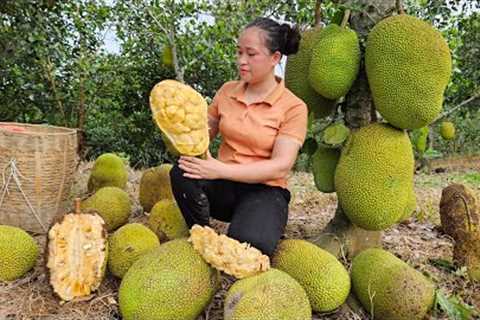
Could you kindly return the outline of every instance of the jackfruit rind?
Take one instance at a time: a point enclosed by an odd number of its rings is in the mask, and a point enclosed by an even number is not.
[[[409,189],[410,190],[408,194],[407,203],[405,208],[404,213],[398,222],[402,222],[408,220],[412,215],[415,211],[417,207],[417,203],[416,196],[413,184],[413,180],[412,183]]]
[[[289,239],[280,241],[272,259],[272,266],[287,273],[295,279],[302,285],[306,292],[313,310],[317,312],[326,312],[331,311],[337,308],[345,302],[350,292],[350,277],[344,266],[333,255],[312,243],[304,240],[296,239]]]
[[[288,56],[285,71],[285,84],[288,89],[305,102],[308,108],[309,112],[314,114],[316,118],[323,118],[331,114],[336,105],[336,101],[327,99],[318,94],[310,85],[308,81],[308,77],[313,45],[318,41],[321,30],[321,28],[317,27],[302,32],[299,50],[296,54]]]
[[[465,266],[467,270],[468,275],[471,280],[480,282],[480,230],[476,229],[476,230],[464,234],[462,238],[455,241],[453,253],[453,257],[455,262],[460,266]]]
[[[210,302],[219,286],[219,273],[209,266],[186,239],[176,239],[160,245],[160,247],[142,256],[132,265],[123,278],[119,290],[119,305],[123,319],[128,320],[148,319],[153,320],[195,320]]]
[[[239,279],[251,276],[266,271],[270,268],[270,261],[269,257],[256,248],[247,243],[242,243],[223,234],[218,235],[213,229],[207,226],[203,227],[195,224],[191,229],[189,241],[192,242],[193,246],[209,264],[218,270],[222,271]]]
[[[108,268],[111,273],[118,278],[122,278],[134,262],[137,261],[139,257],[160,246],[160,241],[153,231],[141,224],[137,223],[131,223],[121,227],[112,234],[108,240],[109,245]]]
[[[209,140],[207,110],[208,106],[206,101],[199,93],[189,86],[174,80],[163,80],[154,86],[150,94],[150,105],[154,120],[162,132],[165,137],[177,153],[182,155],[197,156],[204,154],[208,150]]]
[[[103,187],[94,194],[82,202],[81,206],[82,210],[94,209],[104,220],[106,228],[109,232],[116,229],[127,222],[131,212],[131,202],[127,193],[122,189],[115,187]]]
[[[442,108],[444,91],[450,79],[452,65],[449,47],[440,32],[436,30],[428,23],[412,16],[402,14],[387,18],[377,23],[368,36],[365,55],[365,65],[368,79],[375,107],[386,121],[397,128],[406,129],[420,128],[429,124],[437,117]]]
[[[12,281],[21,278],[30,270],[34,267],[39,254],[39,249],[35,240],[26,232],[20,228],[6,225],[0,225],[0,281]]]
[[[89,295],[99,287],[104,277],[107,264],[108,252],[107,234],[105,229],[104,220],[97,214],[90,210],[89,213],[72,213],[64,215],[59,222],[55,223],[50,229],[48,235],[48,250],[47,267],[49,271],[49,281],[52,286],[54,291],[62,300],[69,301],[75,298],[83,297]]]
[[[312,315],[311,307],[305,291],[299,283],[286,273],[276,269],[272,269],[261,274],[236,281],[229,289],[226,296],[224,306],[224,320],[304,320],[311,319]]]
[[[382,249],[376,248],[361,251],[353,260],[351,273],[353,290],[367,312],[373,315],[375,319],[384,320],[419,320],[423,319],[432,306],[434,301],[435,291],[434,285],[419,272],[392,254]]]
[[[368,230],[382,230],[388,228],[397,222],[403,215],[410,195],[414,169],[414,158],[410,140],[406,132],[395,128],[387,124],[375,123],[359,129],[351,134],[346,144],[343,148],[335,173],[335,187],[340,205],[351,222],[361,228]]]
[[[339,26],[334,23],[322,29],[319,40],[313,45],[312,54],[308,75],[309,83],[314,90],[321,95],[329,99],[335,100],[346,95],[353,84],[358,74],[360,63],[360,47],[358,37],[355,31],[348,28]]]
[[[311,167],[314,179],[314,182],[317,189],[322,192],[327,193],[335,192],[334,180],[336,167],[341,153],[339,149],[328,148],[322,147],[318,147],[318,148],[311,158]]]
[[[163,199],[156,203],[150,213],[148,220],[148,226],[158,237],[162,241],[166,241],[178,238],[189,237],[189,229],[181,212],[176,202],[170,199]]]
[[[453,123],[448,121],[444,121],[441,123],[440,132],[440,133],[443,139],[448,140],[453,140],[455,137],[455,127]]]
[[[139,193],[139,201],[145,212],[150,212],[155,203],[163,199],[174,199],[174,197],[171,188],[171,183],[169,174],[173,164],[163,164],[144,171],[140,180]]]
[[[120,157],[115,154],[111,153],[105,153],[98,157],[95,161],[91,172],[89,178],[87,187],[89,192],[94,192],[103,187],[110,186],[117,187],[121,189],[125,189],[128,178],[128,173],[124,161]]]

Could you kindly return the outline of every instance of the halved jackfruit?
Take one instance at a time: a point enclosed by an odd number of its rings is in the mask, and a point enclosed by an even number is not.
[[[167,146],[173,148],[174,153],[191,156],[198,156],[204,154],[208,148],[209,142],[207,111],[208,106],[205,100],[199,93],[189,86],[174,80],[164,80],[155,85],[150,94],[150,105],[155,122],[162,132]]]

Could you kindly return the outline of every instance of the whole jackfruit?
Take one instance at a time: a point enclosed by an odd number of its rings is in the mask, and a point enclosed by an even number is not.
[[[150,94],[150,106],[153,114],[153,118],[162,132],[163,136],[170,151],[176,154],[192,156],[198,156],[203,154],[207,151],[209,143],[209,139],[207,113],[207,104],[205,100],[199,93],[189,86],[174,80],[164,80],[155,85]]]
[[[39,248],[35,241],[28,233],[21,229],[16,227],[5,225],[0,225],[0,281],[11,281],[22,277],[30,270],[34,267],[39,253]]]
[[[209,303],[219,286],[219,275],[217,271],[210,267],[185,239],[176,239],[160,245],[160,247],[142,256],[132,265],[123,278],[119,290],[119,305],[123,319],[128,320],[148,319],[153,320],[195,320]]]
[[[327,193],[335,192],[334,180],[335,172],[338,161],[340,157],[340,150],[331,148],[319,147],[313,155],[311,159],[311,166],[315,185],[318,190],[322,192]]]
[[[450,79],[452,65],[449,47],[439,31],[435,30],[430,24],[415,17],[403,14],[389,17],[379,22],[371,31],[368,36],[365,55],[365,65],[368,79],[375,107],[383,117],[392,125],[398,128],[407,129],[420,128],[429,124],[437,117],[442,107],[444,91]]]
[[[189,229],[181,212],[176,202],[170,199],[164,199],[157,202],[151,211],[148,221],[148,226],[158,237],[161,241],[165,241],[189,236]]]
[[[429,127],[423,127],[412,131],[412,140],[411,138],[412,143],[415,147],[416,151],[420,154],[422,154],[426,151],[429,132]]]
[[[150,212],[155,203],[163,199],[174,199],[174,197],[171,188],[171,183],[169,174],[171,169],[173,166],[170,164],[163,164],[157,167],[151,168],[143,172],[140,182],[139,191],[139,201],[145,212]]]
[[[415,211],[417,207],[416,195],[414,190],[413,181],[412,182],[408,196],[407,204],[405,208],[404,213],[400,219],[399,218],[398,222],[402,222],[410,218]]]
[[[309,68],[308,78],[310,85],[314,88],[316,92],[329,99],[337,99],[347,94],[354,82],[358,74],[360,63],[360,47],[358,37],[355,31],[348,28],[332,24],[322,30],[318,40],[314,45],[312,49],[312,56]]]
[[[122,189],[115,187],[103,187],[94,194],[82,202],[81,206],[82,210],[94,209],[104,220],[107,230],[112,231],[119,227],[127,222],[131,212],[131,202],[127,193]]]
[[[224,320],[304,320],[311,319],[312,313],[310,304],[305,291],[299,283],[286,273],[275,269],[271,269],[267,272],[237,281],[231,286],[226,295],[224,306]]]
[[[350,278],[348,273],[344,266],[331,254],[312,243],[304,240],[294,239],[287,239],[279,242],[275,253],[272,259],[272,266],[287,273],[299,282],[305,290],[309,298],[313,310],[319,312],[327,312],[335,309],[344,303],[348,296],[350,291]]]
[[[453,123],[448,121],[445,121],[441,123],[440,133],[443,139],[448,140],[453,140],[455,137],[455,127]]]
[[[298,52],[296,54],[288,56],[285,71],[285,84],[288,89],[305,102],[310,112],[314,114],[318,118],[322,118],[331,114],[337,102],[323,97],[314,90],[309,83],[308,78],[309,68],[312,55],[312,47],[318,42],[321,31],[321,28],[317,27],[304,31],[301,35],[301,39]]]
[[[372,248],[360,252],[353,260],[351,273],[353,290],[363,306],[375,319],[384,320],[423,320],[426,314],[432,306],[434,301],[434,285],[420,273],[392,254],[382,249]]]
[[[118,187],[119,189],[125,189],[128,178],[128,173],[125,165],[122,159],[116,155],[112,153],[107,153],[103,154],[96,159],[89,178],[87,187],[89,192],[94,192],[103,187],[110,186]]]
[[[52,226],[48,233],[48,250],[47,267],[49,271],[49,279],[54,291],[62,300],[69,301],[75,298],[86,296],[97,289],[100,285],[104,277],[107,264],[108,252],[107,233],[105,229],[104,221],[95,211],[91,210],[84,212],[80,212],[80,200],[78,200],[74,213],[65,214],[60,220]]]
[[[453,256],[454,260],[458,265],[462,266],[466,266],[468,274],[471,280],[476,281],[480,281],[480,229],[471,230],[471,232],[465,233],[461,239],[455,241]]]
[[[344,147],[335,172],[335,187],[340,205],[351,222],[361,228],[368,230],[383,230],[393,225],[403,216],[412,188],[414,165],[414,158],[410,139],[405,131],[394,128],[387,124],[375,123],[361,128],[351,134]]]
[[[130,224],[126,224],[115,231],[108,241],[109,245],[108,268],[111,273],[117,277],[122,278],[134,262],[138,260],[139,257],[152,250],[160,246],[160,242],[158,238],[150,229],[143,225],[138,223],[132,223]]]

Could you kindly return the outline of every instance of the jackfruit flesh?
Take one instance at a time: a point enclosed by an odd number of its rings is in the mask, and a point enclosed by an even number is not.
[[[432,306],[434,301],[435,290],[434,285],[419,272],[392,254],[382,249],[372,248],[360,252],[353,260],[351,273],[353,290],[363,306],[375,319],[382,320],[419,320],[423,319]]]
[[[39,249],[37,244],[33,238],[26,232],[20,228],[6,225],[0,225],[0,281],[12,281],[22,277],[30,270],[34,267],[37,258],[39,254]]]
[[[170,199],[164,199],[157,202],[151,211],[148,220],[148,226],[158,237],[162,241],[166,241],[178,238],[188,237],[189,233],[189,230],[184,218],[176,202]]]
[[[139,191],[139,201],[145,212],[150,212],[153,206],[159,201],[165,199],[174,199],[171,187],[170,175],[169,174],[173,164],[163,164],[157,167],[151,168],[143,172],[140,182]]]
[[[154,86],[150,94],[150,105],[153,115],[154,120],[168,141],[177,153],[183,155],[196,156],[204,154],[208,148],[209,142],[207,111],[208,106],[204,98],[191,87],[174,80],[164,80]]]
[[[438,115],[442,108],[444,91],[450,79],[452,63],[449,47],[439,31],[435,30],[430,24],[415,17],[403,14],[386,18],[375,25],[368,35],[365,56],[365,65],[368,79],[375,107],[386,121],[397,128],[406,129],[421,128],[431,123]]]
[[[218,270],[222,271],[239,279],[254,275],[266,271],[270,268],[270,261],[269,257],[256,248],[246,243],[242,243],[223,234],[219,235],[211,228],[207,226],[203,227],[195,225],[191,228],[189,241],[192,242],[193,246],[202,256],[206,261]]]
[[[128,173],[125,165],[122,159],[116,155],[112,153],[105,153],[100,156],[95,160],[94,165],[90,174],[87,186],[89,192],[94,192],[103,187],[110,186],[118,187],[119,189],[125,189],[128,178]]]
[[[78,297],[82,297],[88,295],[99,287],[104,276],[108,255],[107,235],[104,226],[104,221],[98,214],[85,214],[71,213],[64,216],[61,221],[57,223],[49,230],[48,237],[48,255],[47,266],[50,276],[50,282],[55,293],[63,300],[68,301]]]

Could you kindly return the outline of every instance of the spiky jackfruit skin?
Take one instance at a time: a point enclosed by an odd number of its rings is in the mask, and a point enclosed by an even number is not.
[[[39,253],[39,249],[35,240],[26,232],[20,228],[6,225],[0,225],[0,281],[12,281],[22,277],[30,270],[34,267]]]
[[[469,232],[464,234],[461,238],[456,241],[454,246],[453,257],[456,263],[460,266],[466,266],[468,274],[471,280],[476,281],[480,281],[480,230],[474,229]],[[476,228],[475,224],[473,227]]]
[[[413,180],[410,188],[410,192],[408,194],[407,203],[405,208],[404,213],[398,222],[402,222],[410,218],[415,211],[417,206],[417,203],[415,191],[413,185]]]
[[[359,129],[351,134],[344,147],[335,172],[335,187],[340,205],[351,222],[361,228],[368,230],[383,230],[393,225],[401,218],[404,213],[411,190],[411,185],[413,180],[414,160],[411,142],[406,132],[395,128],[387,124],[375,123]]]
[[[419,272],[392,254],[382,249],[376,248],[361,251],[353,260],[351,273],[353,290],[367,312],[371,313],[375,319],[384,320],[419,320],[423,319],[432,306],[434,301],[434,285]]]
[[[153,231],[141,224],[137,223],[133,223],[122,226],[114,232],[112,236],[108,238],[109,245],[108,268],[110,272],[118,278],[122,278],[134,262],[138,260],[139,257],[152,250],[160,246],[160,241]]]
[[[309,69],[309,83],[314,90],[321,95],[329,99],[335,100],[347,94],[354,82],[358,74],[360,63],[360,47],[358,37],[355,31],[347,28],[332,24],[322,30],[318,40],[313,47],[312,52],[312,56]]]
[[[107,231],[113,231],[127,222],[131,212],[131,202],[127,193],[122,189],[115,187],[103,187],[94,194],[81,203],[81,207],[82,211],[88,211],[88,209],[94,209],[104,220]]]
[[[157,167],[151,168],[143,172],[140,182],[139,191],[139,201],[145,212],[150,212],[153,206],[159,201],[163,199],[174,199],[174,197],[171,188],[171,183],[169,174],[173,165],[169,164],[163,164]]]
[[[398,128],[407,129],[420,128],[429,124],[437,117],[442,107],[444,91],[450,79],[452,65],[449,47],[441,34],[428,23],[412,16],[402,14],[387,18],[377,23],[368,36],[365,55],[365,65],[368,79],[375,107],[390,124]]]
[[[453,123],[448,121],[445,121],[441,123],[440,133],[443,139],[448,140],[453,140],[455,137],[455,127]]]
[[[260,274],[237,281],[231,286],[226,295],[224,307],[224,320],[304,320],[311,319],[312,313],[310,303],[305,291],[299,283],[286,273],[275,269],[270,270]]]
[[[287,273],[300,283],[306,292],[313,310],[319,312],[327,312],[335,309],[344,303],[350,291],[350,278],[348,273],[344,266],[331,254],[312,243],[304,240],[294,239],[281,240],[272,259],[272,266]]]
[[[157,248],[143,256],[132,265],[123,278],[119,290],[119,305],[123,319],[128,320],[148,319],[153,320],[193,320],[197,318],[213,297],[219,285],[219,274],[205,262],[186,239],[177,239],[162,244]]]
[[[157,202],[151,211],[148,221],[148,226],[158,237],[162,241],[166,241],[179,238],[186,237],[189,235],[189,229],[179,208],[175,201],[170,199],[164,199]]]
[[[322,147],[319,147],[313,155],[311,161],[311,167],[313,174],[314,178],[314,182],[317,189],[322,192],[327,193],[335,192],[334,179],[336,167],[341,153],[339,149],[335,149]]]
[[[87,187],[89,192],[94,192],[103,187],[110,186],[118,187],[119,189],[125,189],[128,178],[128,173],[125,165],[122,159],[116,155],[112,153],[107,153],[103,154],[96,159],[89,178]]]
[[[309,68],[312,54],[312,48],[319,38],[321,32],[321,28],[317,27],[304,31],[302,34],[298,52],[293,55],[289,55],[287,60],[285,72],[285,86],[306,103],[310,113],[311,112],[318,118],[322,118],[331,114],[336,104],[336,102],[323,97],[314,90],[310,85],[308,79]]]

